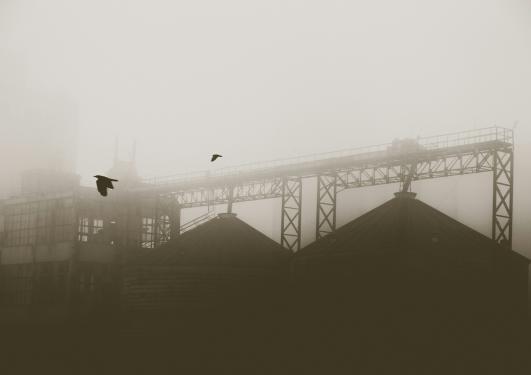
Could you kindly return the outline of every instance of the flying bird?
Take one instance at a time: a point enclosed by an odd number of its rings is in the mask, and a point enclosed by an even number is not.
[[[212,162],[221,157],[223,156],[219,154],[213,154],[211,158],[211,162]]]
[[[105,176],[99,175],[97,175],[93,176],[97,179],[96,182],[97,189],[99,193],[103,196],[107,196],[107,189],[113,189],[114,187],[112,183],[114,180],[114,182],[118,182],[118,180],[110,178]]]

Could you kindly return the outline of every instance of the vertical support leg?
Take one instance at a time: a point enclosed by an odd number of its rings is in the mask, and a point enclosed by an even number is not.
[[[513,177],[514,157],[512,148],[508,149],[498,150],[493,150],[493,207],[492,230],[492,239],[499,243],[504,243],[510,248],[512,244],[513,205]]]
[[[281,225],[281,245],[286,248],[295,251],[299,250],[301,245],[301,215],[302,193],[302,182],[300,177],[293,178],[284,178],[282,186],[282,202]]]
[[[337,187],[337,176],[333,174],[331,175],[319,175],[317,178],[317,197],[316,230],[316,240],[317,240],[336,230],[336,209]]]
[[[161,202],[161,198],[159,194],[156,194],[154,198],[154,208],[155,206],[152,225],[152,237],[151,239],[153,248],[158,247],[160,244],[160,233],[159,228],[160,224]]]
[[[176,238],[180,235],[181,221],[181,208],[175,197],[173,202],[172,200],[169,218],[170,222],[170,238]]]
[[[157,195],[153,232],[154,230],[154,240],[155,248],[166,243],[171,239],[172,229],[172,221],[176,220],[180,222],[180,213],[178,209],[179,206],[172,196]],[[177,218],[174,211],[177,209]]]
[[[234,188],[231,184],[228,188],[228,200],[227,209],[227,213],[232,213],[233,201]]]

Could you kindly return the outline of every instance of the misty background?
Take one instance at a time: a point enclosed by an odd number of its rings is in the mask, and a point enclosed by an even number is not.
[[[103,174],[112,166],[115,138],[120,137],[119,158],[131,159],[133,141],[137,140],[136,165],[143,178],[390,142],[395,138],[417,137],[497,125],[515,129],[514,249],[531,258],[531,0],[290,1],[200,0],[196,1],[36,0],[0,0],[0,198],[17,194],[19,172],[34,167],[78,172],[84,185],[93,184],[92,175]],[[480,174],[413,183],[418,198],[490,236],[492,200],[492,174]],[[339,226],[392,197],[397,185],[343,191],[339,196],[338,222]],[[241,218],[278,241],[280,229],[280,201],[274,200],[235,204],[234,209]],[[303,210],[304,244],[313,241],[315,218],[315,183],[307,182]],[[209,157],[215,151],[225,157],[210,165]]]

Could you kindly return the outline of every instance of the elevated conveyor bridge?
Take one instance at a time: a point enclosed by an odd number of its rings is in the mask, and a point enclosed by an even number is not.
[[[412,181],[475,173],[491,172],[493,176],[492,183],[492,238],[498,242],[504,241],[510,244],[512,240],[514,139],[512,129],[490,127],[481,129],[414,139],[395,140],[391,143],[367,147],[245,165],[215,170],[147,179],[139,186],[131,189],[130,193],[155,195],[165,200],[169,199],[181,208],[228,204],[230,210],[233,203],[281,197],[281,245],[294,251],[301,247],[302,180],[312,178],[317,180],[317,196],[316,239],[334,231],[336,227],[337,197],[341,190],[402,182],[409,174]]]

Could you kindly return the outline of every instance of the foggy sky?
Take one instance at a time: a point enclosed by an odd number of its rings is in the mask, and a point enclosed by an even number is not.
[[[120,136],[120,156],[127,160],[133,140],[137,140],[137,163],[140,174],[147,177],[210,168],[209,155],[215,151],[225,155],[218,167],[389,142],[396,137],[414,137],[498,125],[512,128],[516,121],[515,247],[531,257],[531,171],[531,0],[362,1],[214,1],[150,1],[0,0],[0,169],[4,193],[13,187],[9,182],[22,169],[36,167],[73,168],[88,185],[92,175],[108,170],[112,162],[115,136]],[[420,198],[488,235],[490,227],[490,176],[471,176],[419,183],[415,186]],[[395,186],[345,192],[338,212],[340,224],[388,199]],[[263,214],[259,218],[247,204],[237,205],[242,217],[276,237],[279,225],[278,202],[259,202]],[[314,203],[308,203],[306,220],[314,220]]]

